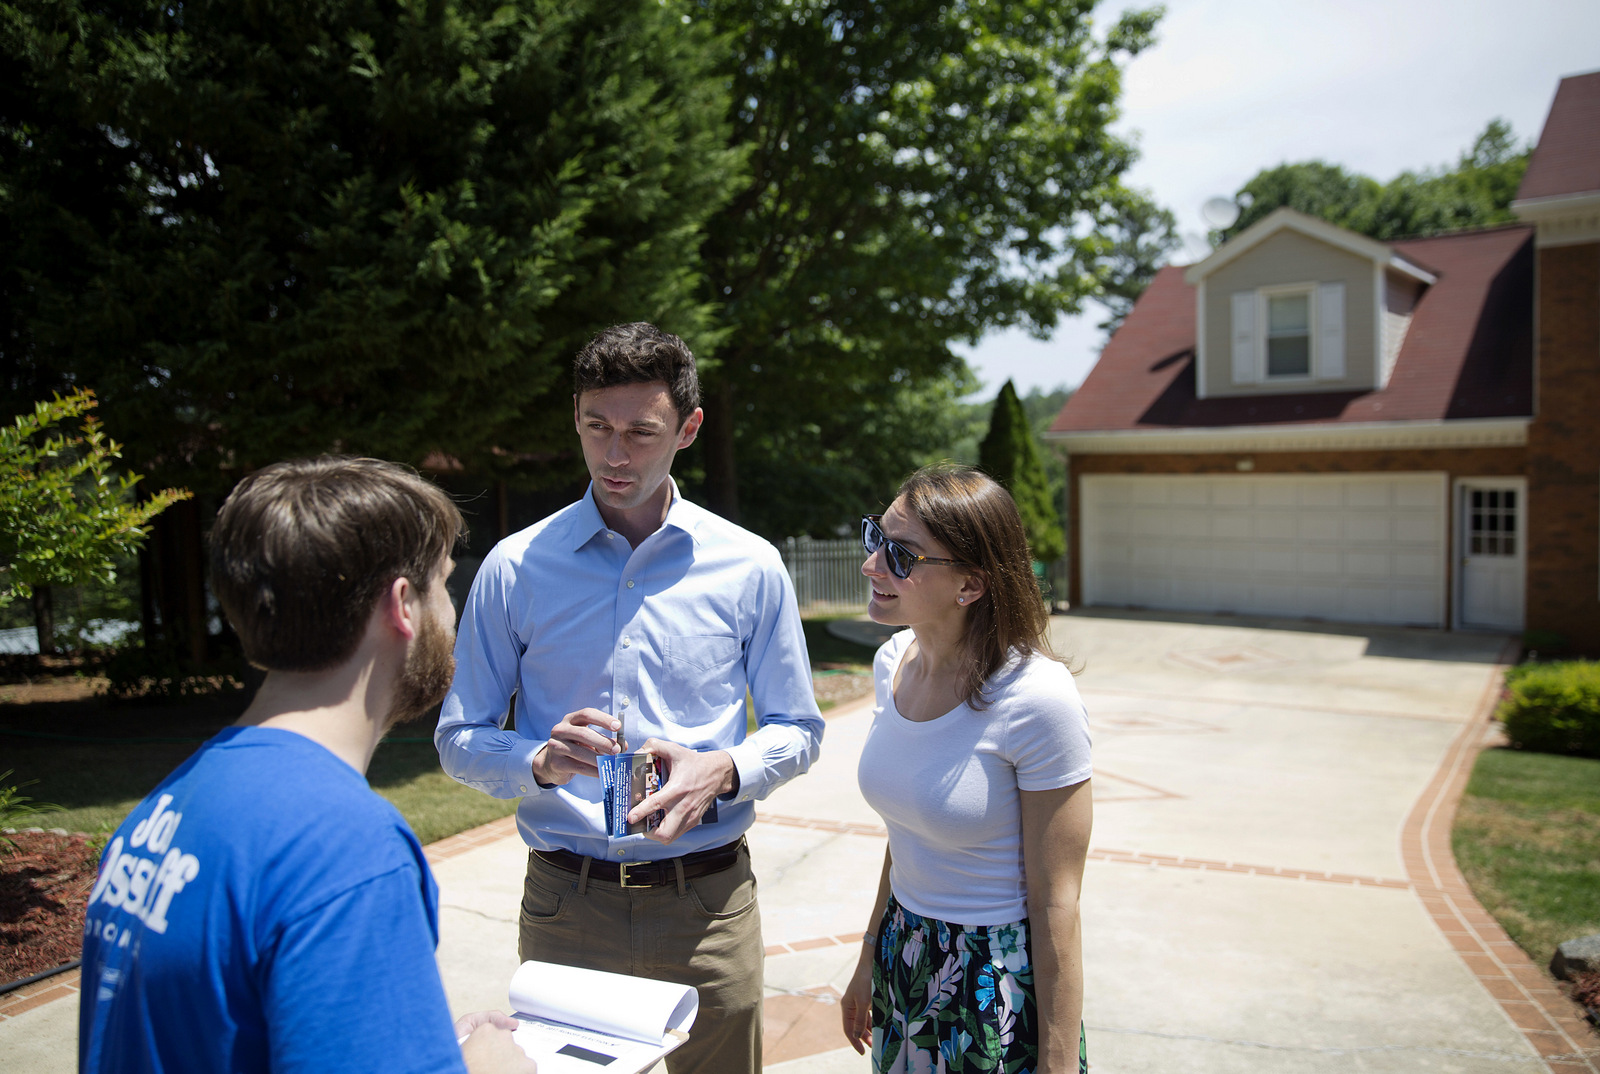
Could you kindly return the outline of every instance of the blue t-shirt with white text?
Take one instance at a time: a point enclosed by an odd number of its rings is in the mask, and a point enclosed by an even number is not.
[[[121,1072],[459,1072],[464,1069],[434,956],[438,935],[437,889],[420,846],[399,812],[369,788],[363,776],[323,747],[292,731],[232,726],[214,737],[152,792],[117,829],[105,852],[86,915],[79,1031],[79,1070],[85,1074]]]

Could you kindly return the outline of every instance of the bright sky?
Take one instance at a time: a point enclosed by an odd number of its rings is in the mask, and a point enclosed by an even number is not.
[[[1505,117],[1522,143],[1536,140],[1560,77],[1600,69],[1600,1],[1583,0],[1168,0],[1156,44],[1127,66],[1120,133],[1133,133],[1143,154],[1128,177],[1176,215],[1181,233],[1203,250],[1206,229],[1199,208],[1209,196],[1230,196],[1261,168],[1318,158],[1385,182],[1400,172],[1453,164],[1493,117]],[[975,398],[989,398],[1009,376],[1020,392],[1081,383],[1098,355],[1102,310],[1091,302],[1082,316],[1063,320],[1050,341],[1038,341],[1019,331],[990,334],[974,349],[960,348],[985,386]],[[1098,19],[1107,25],[1124,9],[1145,4],[1105,0]],[[1198,258],[1179,250],[1173,259],[1185,264]]]

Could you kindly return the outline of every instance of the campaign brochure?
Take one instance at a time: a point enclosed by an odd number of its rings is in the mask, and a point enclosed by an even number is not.
[[[638,822],[629,823],[627,816],[630,809],[665,785],[670,775],[665,764],[651,753],[640,751],[597,756],[597,766],[602,787],[605,822],[609,836],[613,838],[643,834],[657,829],[665,813],[659,809]],[[717,802],[713,799],[701,819],[701,824],[715,823],[718,815]]]
[[[639,1074],[687,1040],[698,1011],[698,993],[692,986],[529,960],[517,970],[510,984],[510,1005],[519,1025],[512,1036],[543,1074]]]
[[[661,788],[661,768],[655,756],[644,751],[597,756],[597,765],[602,786],[608,832],[613,837],[644,833],[657,829],[663,816],[659,810],[640,821],[629,823],[626,815],[632,807]]]

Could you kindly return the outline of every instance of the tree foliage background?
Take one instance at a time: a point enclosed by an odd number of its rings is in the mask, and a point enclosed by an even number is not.
[[[1123,62],[1151,42],[1159,10],[1129,12],[1111,27],[1095,27],[1090,0],[907,0],[889,7],[864,1],[696,0],[690,8],[731,39],[732,139],[751,148],[751,183],[710,220],[704,249],[708,299],[720,302],[727,335],[706,371],[707,421],[700,437],[706,499],[714,508],[769,536],[806,531],[825,535],[892,490],[906,473],[960,435],[955,400],[973,387],[950,343],[975,340],[987,329],[1020,324],[1043,334],[1099,291],[1115,270],[1103,227],[1132,198],[1120,181],[1135,151],[1107,128],[1116,118]]]
[[[697,241],[705,219],[741,182],[742,154],[727,138],[727,85],[714,74],[721,44],[656,0],[251,1],[37,0],[0,6],[0,48],[10,69],[0,92],[0,340],[0,387],[13,405],[67,384],[93,385],[138,466],[224,490],[240,472],[286,456],[345,449],[416,463],[440,454],[486,476],[529,465],[541,480],[560,476],[570,448],[569,357],[594,330],[617,321],[649,319],[690,338],[715,338],[711,309],[697,290]]]
[[[569,425],[569,358],[605,324],[646,318],[687,338],[702,360],[709,420],[680,470],[691,492],[767,536],[833,532],[927,459],[949,454],[974,380],[950,346],[1014,324],[1043,334],[1090,298],[1120,295],[1151,258],[1137,237],[1161,230],[1160,211],[1121,183],[1135,151],[1114,133],[1123,64],[1151,42],[1159,8],[1096,24],[1091,0],[906,0],[898,5],[810,0],[182,0],[0,0],[0,402],[20,411],[52,391],[93,386],[135,467],[214,498],[245,471],[283,457],[337,449],[462,469],[471,480],[561,487],[583,473]]]
[[[1384,240],[1514,222],[1510,207],[1531,153],[1531,147],[1518,144],[1511,127],[1503,118],[1491,121],[1452,167],[1403,173],[1386,184],[1320,161],[1285,164],[1260,171],[1240,189],[1238,201],[1244,206],[1234,225],[1211,236],[1217,242],[1226,241],[1283,205],[1380,240]]]

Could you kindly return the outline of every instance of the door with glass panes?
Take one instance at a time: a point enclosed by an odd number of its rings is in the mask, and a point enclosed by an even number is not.
[[[1493,481],[1465,480],[1460,482],[1458,507],[1459,625],[1465,628],[1522,630],[1524,621],[1525,532],[1526,486],[1521,479],[1501,479]]]

